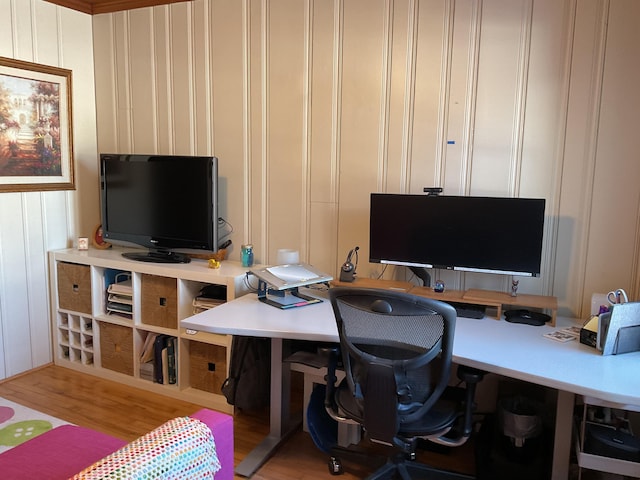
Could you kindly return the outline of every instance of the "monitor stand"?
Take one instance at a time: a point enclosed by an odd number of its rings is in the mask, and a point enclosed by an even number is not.
[[[126,252],[122,253],[122,256],[129,259],[137,261],[159,263],[188,263],[192,260],[188,255],[174,252],[167,250],[150,250],[146,252]]]
[[[423,281],[423,286],[426,287],[430,287],[431,285],[431,277],[429,273],[425,267],[421,267],[411,266],[409,268],[411,272],[412,272],[419,278]]]

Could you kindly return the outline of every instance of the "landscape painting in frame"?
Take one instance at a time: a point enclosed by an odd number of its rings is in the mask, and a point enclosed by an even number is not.
[[[71,70],[0,57],[0,192],[59,190],[75,189],[72,140],[71,89]]]

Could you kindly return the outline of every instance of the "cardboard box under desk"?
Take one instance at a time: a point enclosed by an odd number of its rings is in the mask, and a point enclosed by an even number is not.
[[[222,384],[226,378],[227,367],[226,358],[226,347],[217,345],[202,343],[204,342],[189,341],[189,366],[190,384],[193,388],[213,393],[220,393]]]
[[[104,322],[99,322],[99,324],[101,363],[102,367],[121,373],[133,376],[134,372],[133,367],[133,333],[131,328]]]
[[[87,314],[92,314],[91,297],[91,278],[90,267],[87,265],[80,265],[63,262],[57,262],[58,301],[59,308]]]
[[[178,325],[177,302],[177,280],[173,278],[144,274],[141,283],[141,309],[142,323],[167,328],[176,329]]]

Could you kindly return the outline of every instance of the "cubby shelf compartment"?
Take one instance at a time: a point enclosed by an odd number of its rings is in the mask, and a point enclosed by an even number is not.
[[[223,302],[247,293],[248,288],[244,281],[247,272],[238,262],[224,261],[219,269],[208,268],[208,261],[195,259],[189,264],[157,264],[126,259],[121,254],[126,250],[113,248],[108,250],[91,249],[83,252],[72,249],[50,252],[49,265],[52,278],[51,288],[52,308],[55,313],[53,322],[55,363],[67,367],[154,392],[228,412],[234,411],[218,389],[227,374],[231,342],[231,336],[199,333],[192,335],[180,327],[180,321],[194,313],[194,300],[203,289],[212,286],[215,291],[226,292]],[[159,384],[149,377],[149,367],[142,364],[141,356],[147,335],[165,335],[176,339],[174,348],[176,384]],[[124,297],[113,298],[131,306],[131,315],[122,315],[109,305],[110,295],[115,293]]]
[[[622,405],[604,401],[596,398],[584,396],[583,399],[583,408],[582,417],[576,425],[575,446],[576,456],[579,469],[578,479],[582,479],[582,469],[588,469],[636,478],[640,478],[640,462],[626,460],[585,452],[585,431],[587,423],[587,410],[589,406],[599,406],[621,411],[627,411],[640,412],[640,406],[628,405]]]
[[[57,320],[56,329],[57,333],[58,351],[61,358],[69,362],[82,363],[86,365],[92,365],[93,361],[93,341],[92,318],[81,314],[59,311],[57,315]]]

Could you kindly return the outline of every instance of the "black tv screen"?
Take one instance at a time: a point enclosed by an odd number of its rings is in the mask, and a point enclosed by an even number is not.
[[[189,262],[189,256],[180,254],[179,250],[203,250],[216,251],[218,246],[217,223],[218,213],[217,182],[218,162],[217,157],[126,154],[101,154],[101,206],[103,237],[106,241],[121,241],[148,248],[149,252],[139,253],[135,252],[124,255],[137,260],[163,262]]]
[[[529,276],[539,276],[541,263],[545,204],[545,199],[459,196],[437,196],[410,194],[375,194],[371,195],[370,214],[370,262],[443,269]]]

